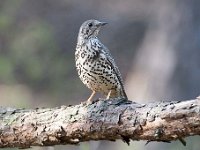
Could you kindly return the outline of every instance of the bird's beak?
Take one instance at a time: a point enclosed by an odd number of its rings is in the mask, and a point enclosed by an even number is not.
[[[99,21],[98,26],[103,26],[109,23],[105,22],[100,22]]]
[[[103,26],[109,23],[105,22],[100,22],[100,25]]]

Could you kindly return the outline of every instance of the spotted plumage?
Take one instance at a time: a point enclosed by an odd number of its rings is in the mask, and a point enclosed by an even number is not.
[[[81,80],[87,87],[93,91],[92,95],[89,97],[88,102],[91,102],[93,97],[94,96],[96,92],[100,92],[107,96],[107,100],[109,98],[122,97],[126,99],[128,99],[127,98],[122,81],[121,75],[117,66],[108,49],[101,43],[97,37],[101,27],[108,23],[97,21],[99,20],[89,20],[84,22],[81,26],[79,31],[78,38],[75,55],[76,68],[78,72],[78,74]]]

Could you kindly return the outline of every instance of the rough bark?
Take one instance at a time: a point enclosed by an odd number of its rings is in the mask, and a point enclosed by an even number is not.
[[[67,107],[68,106],[63,106],[55,108],[39,108],[31,110],[7,108],[0,108],[0,147],[13,147],[28,148],[31,146],[44,146],[64,144],[77,144],[80,142],[94,140],[109,140],[114,141],[118,139],[121,139],[128,143],[129,139],[136,140],[159,141],[163,141],[167,142],[178,139],[184,142],[182,139],[187,136],[200,135],[200,100],[198,99],[183,101],[157,102],[146,104],[139,104],[129,101],[125,102],[119,99],[108,100],[106,101],[101,100],[90,105],[81,104],[79,105]]]

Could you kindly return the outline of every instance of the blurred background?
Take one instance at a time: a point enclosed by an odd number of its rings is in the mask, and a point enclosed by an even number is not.
[[[0,106],[6,106],[31,108],[40,107],[53,107],[70,104],[74,105],[86,100],[91,93],[81,82],[78,77],[75,67],[74,56],[78,31],[81,24],[88,19],[97,19],[110,23],[102,29],[99,37],[104,44],[109,48],[123,76],[128,97],[132,100],[141,103],[145,103],[160,100],[183,100],[192,99],[200,94],[200,1],[196,0],[105,0],[98,1],[88,0],[42,0],[38,1],[34,0],[0,0]],[[139,142],[131,142],[130,147],[121,141],[113,142],[104,141],[98,142],[91,142],[83,143],[78,146],[59,146],[42,148],[38,147],[31,148],[34,150],[52,149],[59,150],[69,149],[76,150],[104,150],[108,149],[113,150],[160,150],[175,150],[179,149],[184,150],[195,150],[200,149],[199,142],[200,136],[186,138],[187,146],[185,147],[178,141],[172,142],[172,144],[152,142],[145,146],[145,141]]]

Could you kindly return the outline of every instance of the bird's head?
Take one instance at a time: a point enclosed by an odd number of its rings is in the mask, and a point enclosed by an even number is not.
[[[84,22],[81,26],[79,32],[79,36],[81,36],[85,39],[87,39],[92,36],[97,36],[99,32],[101,27],[107,24],[106,22],[101,22],[97,20],[88,20]]]

